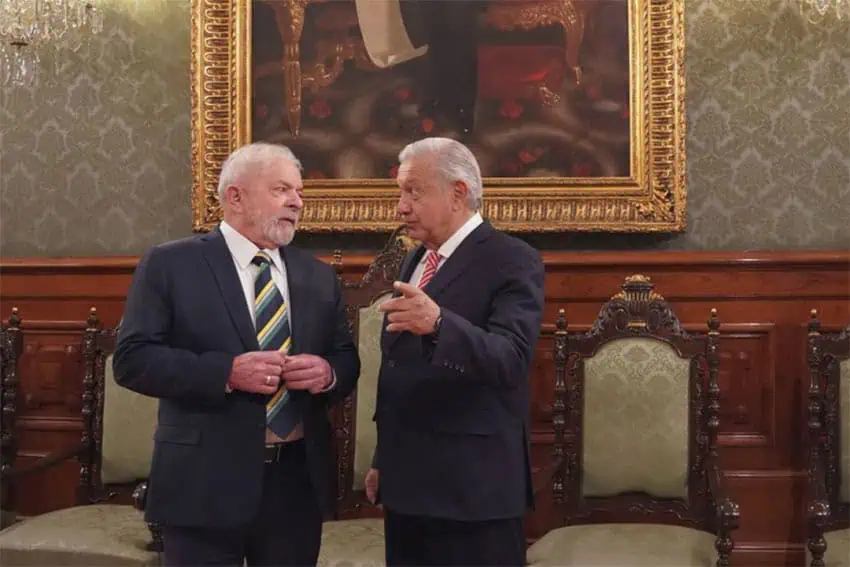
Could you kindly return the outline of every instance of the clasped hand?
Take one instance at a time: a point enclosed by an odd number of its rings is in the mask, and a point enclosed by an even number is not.
[[[402,282],[394,282],[394,289],[402,294],[401,296],[388,300],[380,305],[379,310],[388,314],[387,319],[388,323],[386,331],[391,332],[397,332],[408,331],[417,335],[426,335],[433,332],[440,313],[440,308],[424,291],[413,285]]]
[[[254,351],[237,356],[234,361],[228,384],[233,388],[253,393],[274,394],[282,381],[288,390],[306,390],[313,394],[318,393],[330,385],[332,373],[329,363],[321,357],[310,354],[301,354],[289,356],[279,351]]]

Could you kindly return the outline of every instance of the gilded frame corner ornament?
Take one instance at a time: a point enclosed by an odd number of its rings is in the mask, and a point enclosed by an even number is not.
[[[485,178],[485,214],[495,226],[511,232],[678,232],[686,229],[686,153],[684,0],[629,0],[631,176],[612,178]],[[251,141],[251,0],[193,0],[191,19],[191,141],[193,229],[199,233],[214,228],[221,218],[216,187],[221,164],[232,150]],[[395,212],[397,190],[390,179],[307,180],[306,203],[299,230],[309,232],[390,232],[399,225]],[[303,7],[311,0],[287,0]]]

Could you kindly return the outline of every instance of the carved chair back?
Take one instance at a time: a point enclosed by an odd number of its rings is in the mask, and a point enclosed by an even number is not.
[[[850,325],[839,332],[822,332],[817,312],[813,309],[808,327],[807,349],[810,380],[808,393],[809,469],[809,510],[811,526],[810,536],[814,536],[814,544],[817,552],[817,542],[826,531],[850,528],[850,454],[841,450],[850,446]]]
[[[555,339],[556,385],[554,412],[555,460],[564,464],[554,477],[555,500],[565,504],[568,524],[612,522],[646,522],[685,525],[715,533],[720,474],[716,464],[719,393],[717,380],[719,323],[715,309],[711,311],[707,333],[687,333],[671,308],[645,275],[627,277],[621,291],[604,304],[589,332],[568,332],[563,309],[557,321]],[[734,523],[737,509],[729,509],[729,522]]]
[[[339,277],[346,306],[349,329],[358,348],[361,361],[361,371],[357,389],[338,406],[333,413],[335,455],[337,471],[337,513],[339,517],[357,516],[368,503],[365,497],[365,476],[370,467],[376,444],[376,432],[373,420],[377,390],[377,380],[381,361],[380,338],[384,315],[376,308],[393,294],[393,283],[398,276],[403,260],[414,244],[404,236],[403,228],[398,228],[391,235],[388,241],[372,262],[363,276],[356,280],[345,279],[342,255],[336,251],[333,263]]]
[[[14,307],[7,323],[0,328],[0,400],[2,400],[2,414],[0,414],[0,478],[4,478],[7,473],[11,471],[17,452],[17,447],[14,432],[18,378],[18,362],[23,348],[23,337],[21,327],[21,319],[18,308]],[[2,482],[0,500],[0,509],[10,512],[14,510],[13,493],[10,482]],[[4,527],[7,519],[4,517],[3,522]]]
[[[111,500],[124,501],[131,494],[133,503],[140,513],[144,510],[147,484],[153,450],[153,435],[156,425],[158,403],[156,399],[143,396],[119,386],[113,378],[112,361],[120,325],[113,329],[103,328],[95,308],[91,308],[83,338],[84,372],[82,402],[83,430],[79,455],[80,469],[78,504],[106,502]],[[161,532],[157,525],[147,524],[153,537],[149,549],[162,551]]]
[[[79,497],[79,503],[99,502],[113,498],[125,488],[134,487],[148,476],[153,448],[153,434],[156,424],[157,401],[120,387],[113,379],[112,359],[120,326],[113,329],[103,328],[95,309],[91,308],[83,338],[83,353],[84,369],[82,403],[83,424]]]

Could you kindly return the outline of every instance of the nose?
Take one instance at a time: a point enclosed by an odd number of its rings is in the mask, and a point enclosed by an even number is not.
[[[398,200],[397,210],[398,214],[402,216],[409,214],[411,209],[409,203],[403,197]]]
[[[293,191],[292,196],[289,201],[289,206],[295,210],[300,211],[303,207],[303,199],[301,195],[297,192]]]

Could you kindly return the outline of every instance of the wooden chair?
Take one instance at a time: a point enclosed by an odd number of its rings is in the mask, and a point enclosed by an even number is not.
[[[393,294],[392,285],[397,276],[404,258],[412,246],[400,227],[391,236],[361,279],[352,282],[344,278],[344,267],[341,253],[335,253],[334,265],[340,277],[350,329],[359,349],[361,372],[356,391],[337,408],[333,415],[337,472],[337,518],[324,524],[319,566],[326,567],[336,565],[350,567],[384,565],[384,546],[382,512],[370,504],[365,495],[365,477],[370,467],[376,444],[376,430],[373,419],[381,359],[380,338],[384,316],[376,308]]]
[[[21,328],[21,319],[18,309],[14,307],[6,325],[0,329],[0,399],[2,399],[2,417],[0,417],[0,477],[3,481],[0,487],[0,528],[4,528],[15,522],[13,494],[10,483],[5,482],[6,475],[11,471],[17,451],[14,429],[18,380],[17,364],[22,350],[23,340]]]
[[[809,478],[807,499],[809,564],[813,567],[850,567],[850,326],[837,333],[822,333],[817,311],[812,309],[808,330],[807,346],[809,373],[808,408],[809,412],[808,435]]]
[[[113,379],[111,362],[116,340],[117,329],[103,329],[95,308],[91,308],[83,338],[84,375],[82,401],[83,434],[80,443],[65,450],[48,455],[25,468],[5,470],[2,478],[4,485],[72,458],[80,461],[80,472],[77,499],[78,505],[29,518],[0,531],[0,561],[4,566],[21,565],[158,565],[162,542],[158,527],[146,525],[142,512],[145,503],[146,483],[138,484],[139,480],[146,479],[150,468],[156,419],[157,401],[137,394],[117,385]],[[132,489],[135,505],[114,503],[122,494],[126,496]]]
[[[739,508],[724,492],[724,479],[718,465],[716,440],[719,420],[718,353],[719,324],[715,309],[710,314],[707,334],[686,332],[672,310],[647,277],[636,275],[626,278],[622,291],[605,303],[590,331],[569,333],[563,309],[558,317],[554,342],[556,370],[554,417],[554,460],[562,464],[552,483],[555,502],[564,505],[565,525],[546,534],[528,549],[528,563],[532,566],[556,565],[679,566],[727,566],[733,545],[731,533],[739,524]]]

